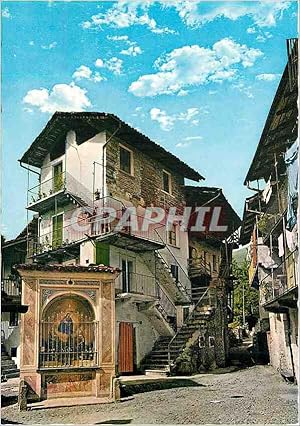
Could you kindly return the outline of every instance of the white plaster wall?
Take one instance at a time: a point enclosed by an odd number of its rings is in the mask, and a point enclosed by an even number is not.
[[[142,360],[145,356],[152,348],[155,342],[159,336],[157,332],[152,324],[150,320],[143,312],[139,312],[136,304],[131,302],[127,300],[123,301],[118,300],[116,303],[116,359],[118,363],[118,354],[119,332],[119,322],[132,322],[136,332],[136,343],[137,363],[138,366]]]
[[[10,316],[8,312],[3,312],[1,315],[1,330],[3,330],[5,334],[4,346],[10,356],[11,352],[11,348],[17,347],[17,357],[12,358],[15,362],[18,368],[19,368],[20,364],[20,325],[12,327],[13,326],[9,326],[9,318]]]
[[[292,366],[290,350],[287,341],[287,337],[286,335],[287,331],[286,314],[281,314],[269,313],[270,327],[270,331],[268,334],[268,342],[270,358],[270,362],[274,369],[278,371],[287,371],[292,372]]]
[[[110,248],[110,266],[122,268],[122,259],[127,259],[133,262],[133,272],[151,277],[155,277],[154,276],[149,269],[140,255],[131,251],[122,249],[111,245]],[[121,279],[121,273],[115,282],[116,288],[122,288]]]
[[[96,252],[94,244],[90,241],[84,241],[80,246],[80,265],[85,266],[86,266],[92,263],[95,263],[95,252]]]
[[[103,147],[106,141],[106,132],[100,132],[92,138],[78,145],[76,141],[76,133],[71,129],[67,134],[66,139],[66,152],[67,153],[52,161],[51,162],[49,153],[45,158],[41,170],[41,183],[53,178],[53,166],[61,162],[63,163],[63,171],[65,171],[71,175],[91,192],[93,189],[93,165],[94,161],[101,163],[95,166],[95,189],[101,189],[103,184],[102,181],[102,157]]]

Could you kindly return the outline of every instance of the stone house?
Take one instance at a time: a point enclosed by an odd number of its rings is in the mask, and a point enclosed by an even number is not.
[[[260,320],[257,330],[259,335],[266,336],[269,353],[270,361],[274,368],[284,376],[292,380],[298,380],[299,369],[298,362],[298,229],[297,221],[298,195],[297,185],[298,175],[297,102],[297,77],[298,43],[296,39],[290,39],[288,43],[288,62],[280,82],[269,113],[253,160],[245,180],[245,185],[255,191],[255,195],[247,198],[245,204],[240,241],[243,245],[249,243],[248,256],[250,261],[249,272],[249,281],[251,286],[258,289],[260,296]]]
[[[38,180],[28,191],[28,210],[38,215],[38,236],[28,247],[26,263],[32,264],[30,273],[35,275],[36,296],[34,318],[40,324],[36,332],[36,354],[34,367],[40,384],[35,386],[39,397],[49,397],[50,388],[55,392],[63,392],[64,386],[50,387],[48,378],[53,371],[75,369],[77,377],[85,369],[94,378],[88,379],[88,392],[98,396],[97,372],[91,374],[91,362],[80,365],[78,359],[86,359],[86,352],[78,349],[78,338],[90,341],[86,334],[82,337],[85,322],[95,341],[88,345],[94,369],[101,368],[101,360],[93,358],[91,348],[97,347],[100,354],[112,344],[100,338],[100,332],[90,331],[88,323],[96,321],[91,309],[98,296],[87,306],[86,301],[78,299],[80,293],[83,298],[89,290],[89,268],[95,274],[94,268],[113,268],[114,274],[114,355],[114,371],[109,366],[110,375],[154,370],[167,373],[178,367],[177,359],[185,348],[197,343],[204,351],[209,347],[211,363],[205,362],[205,366],[216,365],[223,366],[226,362],[226,330],[228,318],[227,304],[230,285],[231,250],[234,244],[231,236],[241,223],[222,193],[214,187],[209,195],[199,187],[192,204],[201,206],[205,198],[206,205],[216,205],[218,196],[222,212],[218,217],[220,228],[230,222],[228,231],[219,233],[214,231],[192,235],[189,226],[183,228],[179,219],[170,224],[165,218],[158,220],[147,217],[147,207],[160,208],[169,214],[175,207],[174,214],[180,215],[188,201],[185,179],[200,181],[203,177],[182,161],[112,114],[100,113],[61,113],[57,112],[21,158],[20,163],[32,178],[38,176]],[[199,269],[194,271],[194,284],[191,275],[192,262],[190,253],[199,239],[199,246],[207,246],[206,277]],[[70,278],[62,284],[59,274],[75,273],[78,267],[85,276],[84,283],[76,294],[75,278]],[[23,291],[26,287],[27,268],[23,266],[17,269],[23,280]],[[120,222],[126,212],[131,212],[129,220],[120,227]],[[66,358],[66,351],[73,352],[76,346],[76,359]],[[75,336],[75,343],[71,343],[64,335]],[[115,212],[113,220],[106,215],[109,210]],[[55,361],[49,351],[54,346],[56,355]],[[78,385],[78,392],[84,393],[84,388]],[[21,374],[26,375],[21,360]],[[60,304],[63,297],[67,307]],[[26,315],[22,324],[26,327]]]

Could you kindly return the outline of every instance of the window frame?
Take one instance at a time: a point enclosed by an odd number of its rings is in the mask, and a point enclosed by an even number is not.
[[[62,216],[62,244],[64,241],[64,212],[61,212],[54,215],[52,215],[51,220],[51,236],[52,234],[51,243],[53,249],[54,247],[54,243],[53,245],[54,237],[54,218],[59,217],[57,216]],[[55,248],[59,247],[63,244],[59,245],[56,245]],[[57,237],[56,238],[57,240]]]
[[[122,172],[128,174],[126,175],[134,176],[134,160],[133,151],[122,144],[119,144],[119,168]],[[121,167],[121,150],[126,151],[129,153],[130,162],[129,166],[130,170],[129,172],[125,170]]]
[[[172,224],[170,228],[167,229],[168,245],[175,246],[173,247],[178,247],[178,243],[177,228],[175,224]]]
[[[163,169],[162,174],[162,191],[167,194],[172,195],[172,177],[171,173]],[[168,191],[165,190],[164,179],[164,175],[167,175],[168,177]]]

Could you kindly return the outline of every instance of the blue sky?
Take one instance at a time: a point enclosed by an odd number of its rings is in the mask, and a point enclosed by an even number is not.
[[[222,187],[226,196],[238,213],[242,213],[244,198],[250,193],[242,185],[254,153],[268,112],[286,62],[286,38],[297,36],[297,3],[290,1],[237,2],[169,0],[162,2],[146,0],[135,2],[2,2],[2,20],[3,192],[3,233],[8,238],[14,237],[26,224],[26,206],[27,173],[16,162],[42,129],[55,110],[79,110],[112,112],[175,154],[200,172],[206,179],[201,185]]]

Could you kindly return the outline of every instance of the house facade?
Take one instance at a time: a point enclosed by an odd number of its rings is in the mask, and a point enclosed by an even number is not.
[[[176,367],[176,361],[185,347],[197,343],[202,349],[209,348],[209,358],[202,362],[204,367],[216,365],[223,366],[226,362],[226,330],[229,317],[228,304],[232,242],[229,238],[239,225],[239,219],[223,196],[221,210],[210,213],[219,229],[230,221],[229,231],[219,233],[205,228],[194,235],[188,222],[184,227],[180,218],[189,199],[184,183],[186,178],[195,181],[204,179],[199,173],[112,114],[96,113],[56,113],[19,161],[31,177],[38,179],[28,190],[28,210],[37,215],[38,227],[37,238],[28,246],[27,263],[43,266],[49,277],[49,289],[42,289],[47,283],[43,281],[37,294],[35,315],[38,322],[55,324],[45,331],[47,344],[41,328],[37,332],[36,361],[35,370],[41,369],[41,356],[51,345],[58,349],[57,359],[48,361],[41,379],[57,369],[83,368],[90,369],[91,365],[78,365],[79,360],[87,356],[78,349],[78,335],[73,344],[66,343],[61,333],[73,336],[84,328],[78,319],[81,314],[94,322],[84,301],[78,301],[80,308],[74,307],[75,287],[61,283],[59,277],[53,279],[52,267],[69,268],[93,268],[98,265],[120,271],[114,278],[114,340],[114,362],[116,374],[127,374],[139,371],[154,371],[169,372]],[[200,186],[193,196],[191,207],[201,206],[204,202],[213,209],[220,192],[202,195]],[[52,307],[56,302],[59,310],[61,297],[65,300],[69,316],[61,318]],[[76,359],[66,358],[66,351],[73,352],[76,345]],[[23,280],[23,290],[26,282],[22,268],[19,272]],[[41,385],[39,396],[48,394]],[[100,339],[103,352],[108,343]],[[62,285],[62,292],[57,293],[55,285]],[[200,258],[206,273],[197,264]],[[85,289],[79,290],[86,292],[89,285],[86,277]],[[102,368],[98,360],[94,368]],[[211,326],[218,316],[217,325]]]
[[[288,43],[288,62],[280,82],[274,99],[255,155],[245,181],[245,185],[255,191],[255,195],[246,199],[240,243],[245,244],[249,243],[248,255],[250,263],[249,270],[249,280],[251,285],[259,290],[260,298],[260,320],[257,330],[260,334],[266,335],[271,365],[288,379],[297,381],[299,372],[298,357],[298,309],[297,305],[298,295],[298,226],[297,222],[298,200],[298,159],[297,118],[298,114],[297,103],[298,86],[297,81],[298,43],[297,39],[290,39]]]

